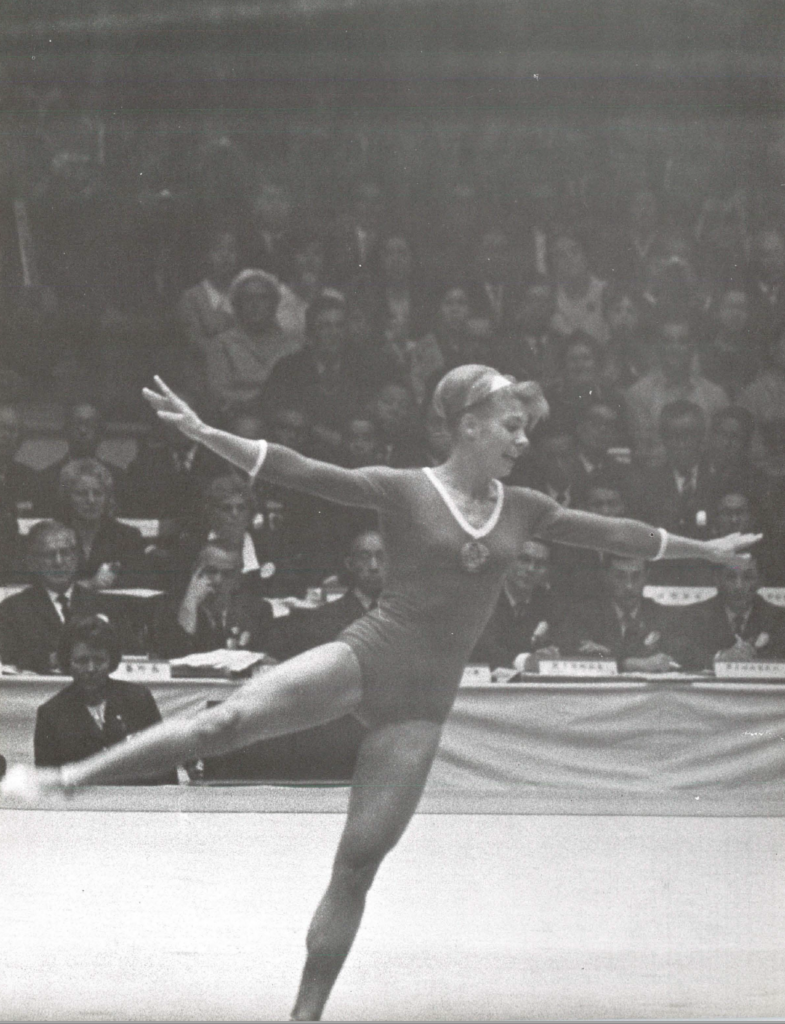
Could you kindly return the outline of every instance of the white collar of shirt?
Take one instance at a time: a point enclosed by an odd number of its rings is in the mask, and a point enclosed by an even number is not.
[[[525,602],[511,590],[508,583],[505,583],[504,588],[504,592],[514,612],[515,611],[522,607],[527,607],[531,601],[531,595],[528,601]]]
[[[629,612],[621,608],[616,604],[614,602],[613,606],[617,619],[622,630],[631,623],[637,621],[640,615],[641,608],[640,604],[634,611]]]
[[[242,552],[242,569],[243,573],[255,571],[259,571],[260,567],[256,553],[254,542],[250,534],[246,532],[243,539]],[[208,542],[216,540],[218,536],[215,531],[211,531],[208,535],[207,540]]]
[[[744,614],[740,615],[733,612],[726,605],[725,612],[729,624],[731,628],[737,635],[745,629],[748,623],[752,609],[751,605]]]
[[[675,481],[679,495],[683,494],[688,484],[689,484],[694,491],[697,487],[698,467],[695,465],[688,475],[683,475],[674,469],[673,472]]]
[[[207,296],[208,302],[213,311],[222,311],[231,315],[233,311],[231,303],[227,294],[220,291],[207,279],[203,279],[202,286]]]
[[[58,601],[60,597],[65,596],[70,607],[73,597],[74,587],[72,584],[66,591],[61,594],[50,589],[46,588],[49,597],[61,622],[64,622],[65,620],[62,608]]]
[[[594,463],[590,462],[583,452],[579,452],[578,455],[581,462],[584,468],[588,474],[592,474],[597,467]]]
[[[90,713],[99,729],[103,730],[105,726],[106,699],[95,705],[86,704],[87,709]]]
[[[367,613],[375,603],[372,599],[358,588],[354,588],[353,593]]]

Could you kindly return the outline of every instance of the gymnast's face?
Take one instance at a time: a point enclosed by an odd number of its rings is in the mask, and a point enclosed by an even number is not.
[[[461,423],[459,444],[466,445],[493,477],[504,477],[509,475],[516,461],[529,445],[527,430],[529,423],[529,413],[519,398],[512,394],[497,392],[480,406],[466,414]]]

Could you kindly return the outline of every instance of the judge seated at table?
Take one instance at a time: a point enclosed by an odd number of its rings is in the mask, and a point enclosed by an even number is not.
[[[568,644],[569,654],[594,659],[614,659],[620,671],[631,672],[662,673],[695,666],[689,643],[680,626],[680,610],[665,608],[642,596],[647,580],[646,562],[641,559],[610,555],[601,573],[602,587],[593,600],[576,605],[568,617],[570,638]]]
[[[764,600],[757,592],[761,580],[756,556],[751,555],[745,565],[738,567],[717,567],[716,572],[717,596],[688,610],[690,618],[690,637],[702,667],[708,669],[717,661],[751,662],[761,660],[777,660],[785,658],[785,612]]]
[[[230,550],[208,542],[197,555],[184,590],[164,598],[155,616],[152,645],[154,652],[165,659],[224,648],[263,652],[267,650],[273,619],[272,607],[263,597],[261,577],[257,574],[243,572],[242,553],[236,549]]]
[[[34,738],[35,765],[56,767],[85,758],[124,740],[129,736],[162,720],[153,696],[144,685],[110,679],[110,675],[117,669],[122,654],[119,635],[104,615],[72,619],[61,634],[57,655],[62,671],[73,676],[71,683],[38,708]],[[177,783],[176,771],[146,779],[133,778],[127,782]]]
[[[508,573],[498,603],[470,659],[475,663],[488,664],[493,668],[512,667],[518,655],[527,653],[558,657],[563,627],[562,613],[549,585],[551,554],[548,544],[535,540],[529,540],[523,544],[520,554]]]
[[[56,653],[64,625],[74,616],[82,616],[101,611],[110,612],[110,599],[77,582],[79,560],[76,534],[71,528],[53,520],[44,520],[34,525],[26,539],[25,566],[32,585],[0,603],[0,656],[2,663],[48,675],[59,669]],[[125,625],[120,623],[125,642]]]
[[[283,659],[336,639],[343,629],[375,607],[385,584],[387,573],[387,556],[381,535],[376,530],[364,530],[355,536],[345,560],[345,576],[348,586],[343,596],[316,609],[295,610],[288,616],[278,621],[272,652],[276,658]]]

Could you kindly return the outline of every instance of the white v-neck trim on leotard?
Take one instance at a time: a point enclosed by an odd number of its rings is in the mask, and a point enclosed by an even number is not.
[[[490,516],[483,526],[479,528],[475,528],[467,521],[442,482],[435,474],[431,467],[423,467],[424,473],[437,491],[455,520],[461,528],[473,538],[478,539],[485,537],[493,530],[500,518],[504,501],[504,487],[499,481],[494,479],[496,490],[496,504]]]

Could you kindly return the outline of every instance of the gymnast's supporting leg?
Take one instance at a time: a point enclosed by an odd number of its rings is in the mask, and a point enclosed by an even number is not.
[[[56,776],[67,788],[151,777],[188,760],[225,754],[256,741],[319,725],[349,713],[357,707],[361,698],[361,675],[355,655],[345,643],[335,642],[312,650],[280,664],[253,679],[220,705],[190,717],[174,717],[133,736],[128,740],[82,761],[65,766]]]
[[[305,1021],[320,1021],[322,1011],[359,928],[367,893],[385,854],[394,847],[404,832],[418,804],[440,740],[441,725],[419,720],[385,726],[368,733],[361,747],[353,780],[348,815],[335,860],[330,883],[312,921],[307,938],[307,958],[292,1018]]]

